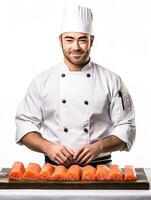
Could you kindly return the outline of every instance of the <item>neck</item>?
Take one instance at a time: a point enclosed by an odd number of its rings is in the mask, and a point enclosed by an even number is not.
[[[90,59],[90,58],[85,62],[82,64],[76,65],[70,62],[65,58],[64,57],[64,61],[65,63],[68,67],[70,71],[81,71],[84,66],[89,63]]]

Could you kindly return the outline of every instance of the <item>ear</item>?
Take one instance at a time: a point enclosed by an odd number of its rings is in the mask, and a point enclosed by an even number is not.
[[[92,47],[94,39],[94,36],[91,35],[90,38],[91,36],[90,41],[90,46]]]
[[[60,35],[59,37],[59,41],[61,48],[62,46],[62,35]]]

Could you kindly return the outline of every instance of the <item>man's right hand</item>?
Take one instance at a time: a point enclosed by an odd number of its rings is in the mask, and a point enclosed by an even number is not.
[[[43,138],[41,134],[36,132],[31,132],[27,134],[22,138],[21,143],[25,145],[32,150],[46,154],[52,161],[59,165],[64,165],[68,166],[68,165],[72,164],[73,160],[74,151],[71,149],[63,145],[52,143],[52,142],[47,140]]]
[[[73,160],[74,151],[71,149],[65,146],[64,145],[51,143],[47,150],[47,156],[54,162],[59,165],[63,165],[68,166],[71,164],[72,164]]]

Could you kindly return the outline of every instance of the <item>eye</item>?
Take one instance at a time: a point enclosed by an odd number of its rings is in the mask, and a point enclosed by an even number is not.
[[[88,42],[87,41],[86,39],[81,39],[80,42],[84,44]]]
[[[74,41],[71,39],[66,39],[66,42],[70,43]]]

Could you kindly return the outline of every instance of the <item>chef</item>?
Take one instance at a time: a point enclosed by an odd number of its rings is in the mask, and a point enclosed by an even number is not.
[[[82,6],[69,6],[64,9],[62,23],[59,38],[60,44],[64,57],[63,61],[35,77],[31,83],[26,94],[17,111],[16,118],[16,124],[17,128],[16,135],[16,143],[23,144],[32,150],[43,153],[45,157],[45,161],[55,165],[64,165],[68,166],[72,164],[77,164],[83,166],[87,164],[94,166],[98,164],[111,164],[111,153],[115,151],[130,151],[134,141],[136,129],[133,103],[129,93],[120,77],[115,73],[93,62],[90,57],[90,52],[94,39],[92,28],[93,17],[90,9]]]

